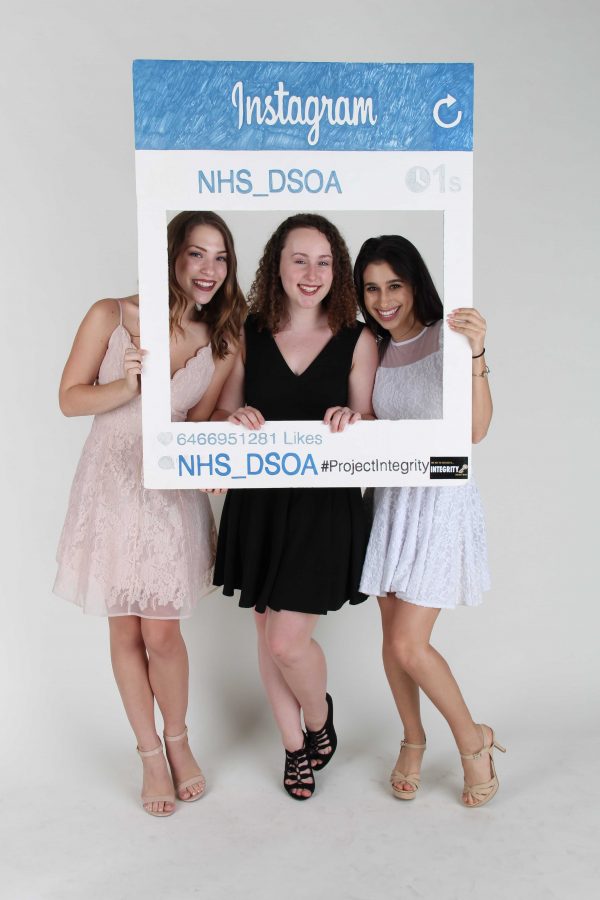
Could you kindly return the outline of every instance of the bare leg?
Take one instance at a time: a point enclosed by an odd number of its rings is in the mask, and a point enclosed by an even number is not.
[[[175,736],[184,732],[188,700],[189,666],[186,646],[180,631],[179,620],[159,620],[143,619],[141,626],[141,632],[148,655],[148,668],[149,682],[162,714],[165,734],[169,736]],[[205,785],[204,779],[190,748],[186,737],[180,741],[166,743],[166,751],[175,782],[180,783],[198,775],[198,781],[187,788],[179,790],[180,799],[187,800],[203,792]]]
[[[398,601],[395,595],[378,598],[382,617],[383,637],[382,653],[385,672],[403,725],[404,733],[403,738],[410,744],[425,744],[425,734],[421,719],[419,686],[402,667],[399,662],[391,638],[394,633],[393,624],[395,607]],[[394,769],[407,775],[420,773],[423,751],[402,746]],[[414,787],[406,782],[399,781],[394,783],[398,790],[413,791]]]
[[[121,617],[109,617],[109,627],[112,667],[127,716],[136,737],[138,748],[142,750],[153,750],[160,742],[156,729],[154,714],[154,697],[148,675],[148,660],[142,635],[140,618],[136,616],[125,616]],[[172,793],[172,784],[164,757],[160,754],[143,760],[144,777],[142,793],[149,796],[168,794]],[[171,811],[175,805],[161,801],[145,805],[146,809],[156,812]]]
[[[272,657],[267,645],[266,630],[268,613],[255,613],[255,622],[257,630],[259,668],[264,687],[271,706],[276,723],[280,731],[284,747],[291,752],[301,748],[304,740],[301,722],[301,707],[296,697],[288,685]]]
[[[255,618],[258,632],[259,664],[262,678],[285,748],[290,751],[301,749],[304,741],[300,713],[303,712],[306,727],[316,731],[323,725],[327,717],[326,690],[326,663],[320,646],[311,637],[319,616],[285,611],[277,612],[269,610],[263,614],[256,614]],[[299,788],[292,791],[301,796],[310,796],[310,791]]]
[[[380,599],[384,632],[384,653],[388,658],[390,672],[386,669],[395,698],[402,718],[404,710],[407,717],[406,728],[414,728],[419,703],[415,707],[414,690],[404,676],[408,676],[414,683],[420,687],[448,722],[459,750],[465,753],[474,753],[481,749],[482,739],[480,730],[474,723],[457,684],[446,661],[429,643],[431,635],[439,610],[417,606],[400,600],[393,595]],[[469,783],[478,783],[489,780],[491,774],[489,757],[485,756],[477,760],[462,760],[466,778]],[[490,738],[491,732],[487,728],[486,737]],[[409,759],[405,756],[403,762],[410,763]]]
[[[321,646],[311,637],[320,616],[283,610],[279,612],[269,610],[267,614],[266,633],[267,646],[273,660],[302,708],[305,726],[315,732],[323,726],[327,717],[326,689],[327,677],[326,661]]]

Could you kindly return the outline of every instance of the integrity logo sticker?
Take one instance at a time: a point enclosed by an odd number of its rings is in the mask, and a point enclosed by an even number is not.
[[[430,457],[430,465],[429,469],[430,479],[468,479],[468,457]]]

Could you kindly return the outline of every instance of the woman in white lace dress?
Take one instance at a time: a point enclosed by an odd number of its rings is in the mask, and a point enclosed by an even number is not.
[[[94,415],[94,419],[74,480],[58,552],[58,572],[53,592],[81,606],[84,612],[108,616],[113,670],[144,766],[142,797],[144,809],[152,815],[167,816],[175,810],[174,784],[179,800],[198,800],[206,783],[189,747],[185,722],[188,691],[188,660],[179,620],[189,615],[198,598],[211,589],[216,538],[214,522],[207,496],[199,491],[147,490],[143,489],[140,378],[144,351],[139,348],[139,297],[133,296],[118,300],[101,300],[91,307],[78,330],[60,385],[60,408],[66,416]],[[232,237],[223,219],[211,212],[182,212],[168,226],[170,343],[172,420],[207,421],[234,362],[246,304],[237,281],[237,267]],[[155,699],[162,714],[167,754],[166,761],[155,723]]]
[[[495,794],[498,785],[493,762],[494,733],[487,725],[475,725],[448,664],[430,644],[431,634],[440,610],[480,604],[482,592],[489,587],[484,519],[477,487],[471,479],[463,486],[378,488],[373,493],[373,524],[360,587],[361,591],[378,597],[382,618],[384,667],[405,730],[400,753],[390,779],[395,797],[413,800],[418,788],[425,738],[418,701],[421,689],[448,721],[462,758],[465,780],[462,802],[468,807],[481,806]],[[374,410],[379,419],[442,419],[443,305],[418,249],[403,237],[393,235],[369,239],[362,246],[355,265],[355,281],[363,315],[379,341],[380,357],[373,397]],[[469,340],[473,358],[473,443],[485,437],[493,413],[484,354],[485,321],[475,309],[461,308],[446,316],[449,328]]]

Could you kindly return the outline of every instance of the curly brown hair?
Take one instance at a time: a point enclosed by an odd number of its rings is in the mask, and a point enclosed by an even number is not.
[[[302,213],[291,216],[282,222],[267,242],[248,296],[250,312],[256,316],[258,328],[276,333],[285,322],[287,312],[285,295],[280,277],[280,257],[288,236],[295,229],[312,228],[323,234],[329,242],[333,259],[333,279],[330,291],[322,302],[322,307],[327,311],[329,327],[335,335],[342,327],[352,325],[356,320],[358,306],[349,253],[345,242],[336,226],[320,214]]]
[[[167,226],[167,234],[169,269],[169,319],[171,336],[177,331],[182,331],[181,323],[183,314],[188,304],[188,298],[177,281],[175,273],[175,263],[179,254],[184,248],[190,231],[197,226],[206,225],[217,229],[223,238],[227,256],[227,276],[211,301],[199,310],[194,310],[194,320],[203,322],[208,326],[213,354],[223,359],[237,347],[242,327],[247,314],[247,305],[237,279],[237,261],[232,234],[223,219],[212,211],[184,211],[175,216]]]

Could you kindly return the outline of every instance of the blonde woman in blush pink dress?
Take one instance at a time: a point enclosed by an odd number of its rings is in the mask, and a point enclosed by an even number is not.
[[[78,331],[60,383],[60,408],[66,416],[94,415],[94,419],[74,480],[58,552],[58,572],[53,592],[92,614],[108,616],[113,671],[143,764],[142,808],[153,816],[170,816],[175,810],[175,795],[185,802],[198,799],[205,791],[205,780],[187,742],[188,659],[179,621],[190,615],[197,600],[211,589],[216,537],[213,517],[206,494],[199,491],[146,490],[143,486],[140,381],[144,351],[139,348],[138,296],[117,300],[102,300],[91,306]],[[184,212],[175,217],[168,228],[171,385],[172,420],[208,420],[234,361],[246,306],[237,281],[237,266],[232,237],[224,221],[212,212]],[[155,700],[163,717],[166,760],[155,722]]]

